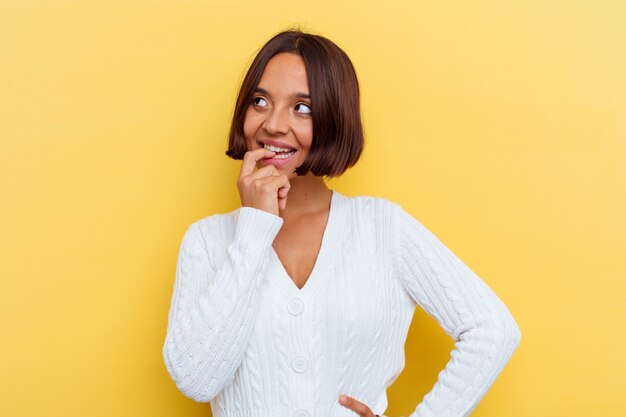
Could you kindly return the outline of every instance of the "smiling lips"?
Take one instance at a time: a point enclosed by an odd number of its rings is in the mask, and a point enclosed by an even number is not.
[[[286,147],[280,147],[262,143],[262,144],[264,148],[275,152],[276,154],[271,158],[280,159],[284,159],[288,158],[296,152],[296,150],[292,148]]]
[[[271,139],[267,138],[269,139],[262,139],[257,141],[258,144],[266,148],[271,147],[277,148],[278,150],[285,151],[293,150],[294,149],[289,143],[277,140]]]

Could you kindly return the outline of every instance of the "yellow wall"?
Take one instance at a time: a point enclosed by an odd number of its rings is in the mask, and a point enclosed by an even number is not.
[[[328,185],[347,195],[379,195],[398,202],[431,229],[496,291],[513,313],[522,329],[522,343],[473,416],[624,416],[626,247],[626,4],[622,1],[388,1],[242,2],[237,9],[225,1],[157,0],[80,1],[0,0],[0,308],[2,373],[0,411],[1,416],[151,416],[205,416],[210,405],[196,403],[179,393],[166,372],[161,354],[179,244],[187,225],[200,218],[239,207],[235,183],[240,165],[224,155],[229,118],[241,77],[256,50],[274,33],[294,23],[332,38],[350,54],[360,78],[368,143],[363,159],[350,171]],[[431,318],[418,308],[408,339],[406,370],[389,392],[389,417],[407,416],[430,388],[449,357],[452,342]]]

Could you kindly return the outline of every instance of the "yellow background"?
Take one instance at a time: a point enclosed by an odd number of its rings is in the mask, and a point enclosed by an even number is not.
[[[0,416],[39,416],[206,416],[210,405],[196,403],[180,394],[164,368],[161,355],[179,245],[187,225],[200,218],[239,207],[235,183],[241,163],[225,157],[226,135],[239,83],[256,50],[277,31],[295,24],[331,38],[349,54],[360,78],[367,147],[359,164],[328,185],[346,195],[379,195],[397,202],[419,219],[491,286],[511,310],[522,330],[522,342],[499,378],[475,410],[474,416],[626,416],[625,385],[626,163],[626,4],[622,1],[371,1],[345,2],[141,0],[89,1],[1,0],[0,5],[0,309],[2,370]],[[417,310],[407,343],[406,370],[389,391],[389,417],[408,416],[430,388],[449,357],[452,342],[425,312]]]

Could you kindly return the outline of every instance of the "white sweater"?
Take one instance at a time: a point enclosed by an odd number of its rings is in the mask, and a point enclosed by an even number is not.
[[[387,407],[386,389],[398,378],[405,364],[404,345],[416,305],[424,308],[456,343],[450,359],[430,391],[409,417],[468,416],[493,383],[520,342],[521,333],[509,310],[487,285],[424,226],[396,204],[384,198],[364,196],[347,197],[333,190],[329,217],[313,272],[301,290],[291,280],[271,245],[284,220],[279,216],[251,207],[241,207],[228,213],[211,215],[190,225],[181,242],[163,352],[166,368],[182,394],[198,402],[210,402],[214,417],[349,417],[358,415],[336,401],[342,392],[364,403],[376,414],[383,415]]]

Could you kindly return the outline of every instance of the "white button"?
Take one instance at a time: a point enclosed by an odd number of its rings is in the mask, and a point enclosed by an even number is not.
[[[301,314],[304,308],[304,303],[301,299],[297,298],[292,298],[289,302],[287,307],[290,314],[294,315],[295,316]]]
[[[293,415],[293,417],[310,417],[310,413],[307,411],[303,409],[298,409],[300,410],[295,411]]]
[[[292,361],[292,368],[297,372],[301,373],[306,371],[308,367],[308,360],[306,357],[302,355],[297,355],[299,356],[294,357]]]

